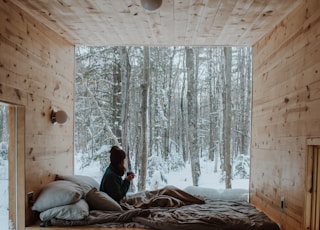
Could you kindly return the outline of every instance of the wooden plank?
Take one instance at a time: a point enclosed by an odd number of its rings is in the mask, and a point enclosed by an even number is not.
[[[22,2],[13,0],[14,4],[9,4],[12,9],[16,5],[23,10],[36,19],[39,23],[38,25],[42,24],[45,25],[57,34],[58,34],[67,38],[73,38],[71,39],[65,39],[71,41],[74,45],[80,42],[73,33],[72,35],[73,30],[68,28],[67,29],[67,24],[60,23],[60,20],[57,20],[58,17],[55,12],[48,9],[47,7],[55,8],[60,7],[59,12],[60,14],[64,10],[69,8],[69,5],[59,4],[59,2],[53,1],[47,1],[43,2],[43,1],[38,2],[34,1],[26,1]],[[15,11],[19,12],[19,10],[15,7]],[[67,20],[71,18],[66,18]]]
[[[300,28],[304,23],[305,11],[301,10],[307,6],[303,4],[295,10],[288,16],[278,25],[270,32],[268,36],[265,36],[261,39],[254,45],[257,49],[252,51],[255,58],[254,72],[257,72],[258,69],[264,69],[268,64],[267,59],[272,59],[272,55],[277,55],[278,53],[283,51],[279,50],[279,47],[283,47],[283,45],[287,40],[289,35],[295,34]],[[263,54],[263,56],[257,55],[256,51]],[[286,52],[290,50],[284,49]]]
[[[105,8],[104,10],[109,13],[110,17],[108,19],[111,24],[116,32],[116,33],[120,33],[121,30],[123,35],[124,36],[119,36],[119,40],[120,38],[124,43],[129,44],[130,44],[130,37],[134,37],[135,38],[139,37],[139,31],[140,33],[141,38],[142,42],[144,40],[143,33],[141,33],[141,28],[135,24],[136,19],[137,17],[141,17],[140,12],[136,12],[136,11],[131,12],[131,5],[129,8],[126,1],[111,1],[113,2],[109,2],[110,6]],[[118,16],[113,18],[114,12],[118,12]],[[95,18],[91,18],[92,21]]]
[[[174,17],[174,34],[175,32],[174,40],[174,44],[186,44],[186,39],[185,41],[187,30],[187,29],[189,18],[190,15],[188,14],[189,8],[189,1],[179,1],[178,3],[173,5]],[[213,2],[215,1],[210,1]]]
[[[3,12],[0,17],[1,21],[5,22],[2,28],[3,30],[2,37],[2,41],[4,42],[23,55],[26,59],[33,60],[33,62],[40,63],[42,67],[46,66],[49,67],[53,62],[55,67],[56,71],[62,70],[66,71],[68,70],[67,66],[74,62],[71,60],[67,61],[62,61],[61,57],[62,57],[68,53],[73,52],[73,48],[63,39],[58,35],[53,32],[48,30],[44,25],[32,23],[32,19],[28,15],[24,15],[17,10],[16,12],[9,8],[4,7],[1,8]],[[51,52],[45,47],[53,47],[57,50],[55,52]],[[6,20],[6,14],[11,14],[10,20]],[[24,39],[23,35],[27,33],[29,39]],[[62,49],[58,47],[66,47],[69,46],[68,49]],[[53,43],[52,40],[56,40],[56,43]],[[33,47],[33,50],[29,49],[29,47]],[[57,55],[55,54],[58,52],[62,52]]]
[[[308,146],[307,156],[306,163],[306,178],[305,205],[304,219],[305,225],[305,229],[311,229],[312,208],[312,200],[313,180],[312,182],[313,176],[313,148],[312,146]]]
[[[16,88],[12,88],[11,86],[1,84],[1,81],[0,84],[0,97],[1,101],[11,103],[20,105],[28,103],[27,102],[27,93],[24,91],[20,90]]]
[[[219,4],[217,9],[217,13],[215,14],[214,21],[210,29],[210,35],[207,39],[212,41],[213,45],[218,45],[220,40],[220,42],[225,38],[226,38],[222,33],[223,29],[228,26],[227,25],[228,17],[230,16],[235,4],[236,4],[236,1],[219,1]]]
[[[17,199],[16,199],[18,203],[17,208],[17,229],[22,229],[25,225],[25,221],[27,214],[27,210],[26,212],[27,206],[27,199],[25,199],[26,195],[26,191],[25,187],[26,183],[25,180],[26,176],[25,165],[25,160],[24,156],[25,150],[25,141],[24,137],[25,131],[25,106],[15,106],[16,113],[15,117],[16,121],[16,130],[15,134],[16,134],[15,138],[16,146],[16,155],[17,159],[16,165],[17,167],[16,171],[17,177]]]
[[[8,194],[9,220],[12,224],[14,228],[17,228],[18,221],[17,218],[17,214],[18,210],[16,209],[17,207],[17,179],[16,181],[17,175],[17,159],[16,148],[17,150],[16,141],[16,115],[16,108],[12,106],[8,109],[9,116],[8,117],[8,129],[10,136],[9,134],[8,153],[8,168],[9,166],[8,178],[12,178],[8,180]]]
[[[226,27],[221,31],[222,35],[220,39],[228,39],[233,36],[233,32],[238,38],[238,42],[242,36],[250,37],[252,39],[256,30],[250,29],[255,26],[256,21],[263,12],[263,9],[267,6],[263,2],[255,1],[238,1],[234,7],[233,7],[231,15],[226,23],[232,28]]]
[[[148,19],[143,22],[148,25],[145,29],[150,32],[145,32],[145,34],[149,34],[149,37],[152,38],[152,42],[158,44],[158,45],[162,45],[165,43],[162,43],[158,40],[160,40],[158,36],[160,33],[160,29],[161,19],[159,10],[154,12],[147,12],[147,15],[144,17]]]
[[[73,94],[73,86],[71,82],[69,76],[73,75],[73,70],[67,78],[66,75],[60,73],[50,68],[45,70],[41,63],[36,63],[31,59],[26,57],[30,57],[30,55],[26,54],[23,56],[18,52],[6,46],[2,49],[4,53],[10,53],[9,57],[0,57],[0,61],[1,77],[3,81],[6,85],[14,87],[24,91],[28,91],[31,89],[32,94],[41,94],[49,92],[51,93],[46,96],[51,97],[53,93],[61,93],[65,100]],[[47,78],[49,79],[46,83],[42,80]],[[48,76],[52,76],[52,75],[57,77],[48,78]],[[61,88],[60,92],[57,90]],[[72,66],[71,62],[69,66]]]
[[[195,39],[195,38],[197,35],[198,27],[201,23],[202,16],[201,15],[205,8],[205,4],[203,1],[199,0],[191,0],[189,4],[188,11],[187,10],[188,18],[188,23],[186,29],[186,33],[184,38],[186,44],[196,44]]]
[[[320,137],[311,137],[307,138],[307,145],[319,145],[320,147]]]
[[[253,123],[252,126],[253,129],[252,134],[259,134],[262,138],[271,137],[286,137],[290,136],[294,137],[299,136],[303,136],[316,137],[320,135],[318,131],[320,125],[318,117],[318,111],[317,109],[320,105],[320,100],[316,100],[306,104],[305,108],[308,108],[303,112],[293,112],[291,111],[287,114],[285,110],[279,111],[275,111],[269,114],[264,111],[264,112],[260,114],[253,112],[254,117],[252,120]]]
[[[309,84],[316,80],[315,78],[307,77],[307,79],[303,79],[306,74],[304,73],[314,70],[311,76],[315,76],[318,72],[316,67],[320,60],[320,56],[319,51],[315,47],[320,45],[320,41],[315,40],[310,47],[303,48],[299,50],[295,53],[287,56],[286,61],[274,62],[274,60],[270,60],[270,63],[275,63],[274,66],[264,70],[264,74],[257,76],[265,81],[265,85],[269,87],[272,91],[279,89],[279,85],[281,84],[281,93],[285,94],[286,93],[294,87],[305,87]],[[291,78],[292,84],[288,86],[285,84],[291,80],[284,81],[283,78],[272,78],[271,76],[279,75],[286,74],[290,76],[301,75],[300,79]],[[267,91],[266,88],[253,84],[253,92],[259,92],[260,90]],[[300,83],[306,84],[304,85]]]
[[[174,0],[165,0],[167,1],[162,1],[162,5],[161,5],[160,9],[158,9],[161,22],[158,26],[159,28],[156,39],[157,42],[162,45],[179,45],[179,43],[177,44],[173,43],[174,39],[175,41],[175,29],[176,29],[174,21],[175,20],[174,7]]]
[[[317,41],[317,33],[313,32],[319,30],[317,25],[319,20],[319,7],[312,10],[313,12],[312,17],[309,16],[309,10],[308,6],[302,5],[293,12],[292,17],[290,14],[290,18],[286,18],[281,24],[272,31],[270,35],[265,37],[269,41],[262,39],[255,45],[259,51],[259,52],[264,54],[263,62],[260,55],[256,55],[255,50],[253,50],[253,55],[255,58],[255,63],[254,67],[256,73],[262,74],[260,70],[261,68],[265,69],[265,66],[271,66],[271,68],[275,66],[275,64],[269,63],[269,60],[280,60],[287,61],[286,59],[291,57],[299,50],[304,51],[307,47],[311,40]],[[305,64],[304,62],[300,60],[300,63]],[[288,39],[288,35],[291,35],[290,39]],[[303,9],[308,8],[308,11]],[[304,38],[308,37],[308,39]]]

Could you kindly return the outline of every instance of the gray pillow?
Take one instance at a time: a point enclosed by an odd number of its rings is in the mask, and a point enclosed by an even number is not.
[[[94,210],[113,211],[121,211],[122,209],[119,203],[118,203],[114,200],[107,194],[103,192],[99,191],[95,188],[93,188],[85,195],[85,199],[87,202],[89,206],[90,210]]]
[[[40,213],[40,218],[42,221],[46,221],[51,219],[54,218],[68,220],[79,220],[83,219],[89,215],[89,207],[85,200],[81,199],[80,200],[73,204],[55,207],[44,211]]]
[[[84,194],[88,192],[93,188],[97,188],[95,189],[99,190],[99,183],[94,179],[88,176],[80,175],[58,175],[60,174],[56,175],[56,180],[65,180],[70,181],[77,184],[83,189],[84,193]]]
[[[82,195],[83,197],[83,192],[80,186],[72,182],[68,181],[61,180],[59,181],[53,181],[46,185],[42,190],[40,194],[36,200],[32,208],[32,210],[40,212],[59,206],[71,204],[76,202],[81,199]]]

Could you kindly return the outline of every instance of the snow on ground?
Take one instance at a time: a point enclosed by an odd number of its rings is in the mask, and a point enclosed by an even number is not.
[[[8,180],[1,180],[0,178],[0,223],[1,229],[8,229],[9,216],[8,215]]]
[[[8,161],[1,161],[0,168],[0,223],[1,229],[9,229],[8,224],[9,220],[8,205]]]
[[[160,188],[166,185],[172,185],[182,189],[192,185],[192,181],[191,168],[190,164],[187,164],[186,167],[176,172],[171,172],[165,176],[167,180],[166,184],[159,178],[161,178],[160,173],[156,173],[151,180],[151,187],[147,188],[149,190]],[[201,166],[201,175],[199,179],[199,187],[219,189],[224,189],[225,187],[224,182],[220,182],[220,172],[213,173],[212,161],[206,161],[202,160],[200,164]],[[104,173],[100,171],[100,166],[98,162],[93,162],[87,167],[80,170],[81,162],[75,161],[75,174],[92,176],[99,184]],[[232,188],[243,189],[249,189],[249,179],[236,179],[232,181]],[[138,180],[134,179],[134,184],[137,185],[137,181]]]

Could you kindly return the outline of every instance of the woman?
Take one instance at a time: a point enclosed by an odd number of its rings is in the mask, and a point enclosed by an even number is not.
[[[134,177],[134,173],[128,173],[124,180],[122,177],[126,170],[125,165],[125,161],[126,155],[125,151],[121,149],[117,146],[113,146],[110,151],[110,164],[107,168],[102,178],[100,186],[100,190],[106,193],[117,202],[120,203],[120,201],[126,194],[129,188],[130,184]]]

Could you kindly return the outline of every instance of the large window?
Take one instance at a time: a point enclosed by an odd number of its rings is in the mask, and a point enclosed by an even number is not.
[[[76,173],[90,175],[100,181],[102,175],[109,162],[109,151],[112,145],[120,145],[128,154],[128,168],[136,173],[135,186],[137,190],[154,189],[169,184],[179,187],[196,186],[222,188],[248,188],[250,156],[251,92],[252,68],[251,61],[251,48],[244,47],[87,47],[76,47],[76,71],[75,128],[75,157]]]

